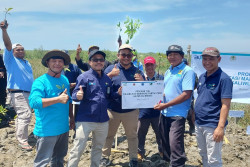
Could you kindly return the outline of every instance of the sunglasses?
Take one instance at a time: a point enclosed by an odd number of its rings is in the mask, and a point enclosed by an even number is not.
[[[131,54],[120,54],[123,58],[127,57],[128,58],[132,58],[134,56]]]
[[[106,60],[104,59],[92,59],[91,61],[96,62],[100,61],[98,62],[104,62]]]
[[[19,52],[20,51],[24,51],[24,49],[17,49],[15,50]]]

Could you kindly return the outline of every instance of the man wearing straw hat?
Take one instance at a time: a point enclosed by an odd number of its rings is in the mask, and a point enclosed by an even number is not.
[[[69,102],[71,101],[70,92],[70,87],[68,79],[64,75],[60,75],[65,65],[67,65],[70,63],[70,59],[69,55],[62,51],[58,50],[52,50],[45,54],[42,60],[43,65],[48,68],[48,72],[35,80],[32,86],[31,92],[29,98],[29,103],[31,107],[35,110],[36,121],[34,130],[34,134],[37,139],[36,149],[37,151],[36,156],[34,162],[34,167],[41,166],[46,166],[50,162],[50,166],[55,167],[57,166],[62,167],[63,165],[65,155],[66,156],[68,148],[69,115],[73,118],[72,111],[72,106],[69,106]],[[74,128],[74,123],[71,123],[71,128]]]

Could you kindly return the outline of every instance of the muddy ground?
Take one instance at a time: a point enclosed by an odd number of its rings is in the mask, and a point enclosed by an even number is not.
[[[235,126],[233,122],[229,122],[226,132],[226,136],[230,143],[226,145],[224,141],[223,150],[223,159],[224,167],[250,167],[250,136],[246,134],[246,129],[241,128],[240,126]],[[33,161],[35,154],[35,149],[29,152],[23,151],[18,147],[17,142],[15,136],[15,126],[13,122],[9,127],[7,127],[0,129],[0,167],[30,167],[33,165]],[[151,127],[147,135],[146,146],[146,158],[143,162],[139,164],[139,167],[158,167],[169,166],[161,161],[159,156],[157,154],[157,146],[154,133]],[[128,155],[126,152],[128,151],[127,142],[122,126],[119,127],[118,134],[118,152],[112,152],[112,158],[113,160],[111,166],[119,167],[124,166],[124,167],[128,166]],[[202,166],[201,158],[199,155],[195,136],[191,136],[187,133],[185,133],[185,148],[188,160],[186,163],[186,167],[198,167]],[[79,164],[79,166],[88,167],[90,163],[91,136],[87,146]],[[34,126],[35,119],[33,115],[33,119],[29,127],[30,134]],[[35,141],[32,135],[29,139],[29,143],[33,146],[35,146]],[[71,130],[69,138],[69,149],[73,147],[71,138],[72,132]],[[65,158],[65,166],[66,166],[68,155]],[[185,128],[188,129],[188,124]]]

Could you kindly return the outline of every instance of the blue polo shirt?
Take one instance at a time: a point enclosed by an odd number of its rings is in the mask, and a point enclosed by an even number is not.
[[[155,110],[152,108],[141,108],[143,109],[139,109],[139,119],[142,119],[140,118],[145,119],[159,117],[160,113],[160,111],[159,110]],[[161,75],[158,75],[155,71],[155,76],[154,74],[153,78],[146,77],[147,80],[150,81],[158,80],[162,80],[165,78]]]
[[[13,50],[9,51],[6,49],[5,49],[3,57],[6,69],[7,69],[7,89],[15,89],[27,91],[30,91],[32,86],[33,80],[33,75],[32,68],[29,62],[28,61],[23,59],[17,58],[13,55]]]
[[[233,83],[230,77],[219,68],[218,70],[208,77],[207,78],[207,73],[202,74],[199,78],[199,83],[197,89],[198,96],[196,100],[195,107],[195,121],[198,125],[203,126],[205,126],[215,128],[219,125],[218,124],[220,116],[220,110],[222,106],[221,99],[226,98],[232,98],[232,95]],[[227,126],[227,121],[226,124]]]
[[[195,80],[195,74],[192,68],[188,66],[183,62],[182,63],[172,69],[172,66],[167,70],[164,76],[164,93],[165,95],[163,99],[164,99],[164,103],[166,103],[174,99],[187,90],[194,90]],[[191,101],[191,96],[190,98],[183,102],[179,104],[171,106],[161,111],[162,114],[167,117],[171,117],[180,116],[186,118],[187,116],[188,110],[190,109]]]
[[[117,92],[120,86],[122,81],[135,81],[135,80],[134,76],[137,71],[137,68],[131,63],[131,67],[127,69],[121,66],[121,65],[118,61],[117,67],[120,71],[120,74],[117,76],[111,78],[113,86],[114,93],[115,92]],[[121,100],[121,96],[118,97],[113,99],[110,99],[109,106],[107,107],[113,111],[120,113],[124,113],[132,111],[136,109],[122,109],[121,106],[122,108]],[[114,67],[114,65],[110,65],[105,69],[105,73],[107,74],[112,71],[112,70]],[[144,74],[140,71],[139,71],[142,76],[144,77]]]
[[[89,70],[82,74],[77,78],[76,85],[75,89],[73,90],[72,99],[75,101],[79,101],[76,96],[76,95],[79,90],[79,86],[82,86],[84,92],[84,96],[80,103],[80,104],[76,118],[76,121],[83,122],[105,122],[109,120],[109,118],[107,112],[108,98],[110,98],[115,95],[120,96],[117,94],[114,95],[112,87],[112,83],[110,79],[107,75],[102,72],[102,76],[100,77],[97,72],[92,69]]]

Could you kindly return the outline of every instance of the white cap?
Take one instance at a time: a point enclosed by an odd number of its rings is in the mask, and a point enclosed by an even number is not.
[[[12,49],[14,49],[18,46],[23,46],[21,45],[22,44],[16,43],[12,45]]]

